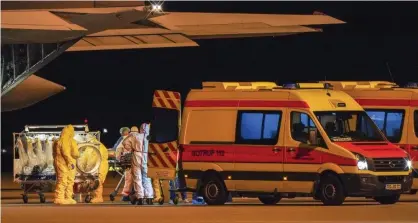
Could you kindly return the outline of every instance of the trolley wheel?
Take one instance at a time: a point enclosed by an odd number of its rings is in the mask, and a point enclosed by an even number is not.
[[[23,202],[26,204],[27,202],[28,204],[28,196],[26,195],[22,195]]]
[[[92,196],[91,195],[87,195],[85,198],[85,203],[90,203],[92,199]]]
[[[110,194],[109,197],[110,197],[110,201],[114,202],[113,201],[115,200],[115,196],[112,195],[114,194]]]
[[[173,199],[173,202],[176,206],[179,202],[179,197],[177,196]]]
[[[164,197],[161,197],[158,201],[159,206],[160,205],[163,205],[164,203]]]
[[[46,202],[46,198],[44,194],[40,194],[39,197],[40,199],[40,203],[45,203]]]

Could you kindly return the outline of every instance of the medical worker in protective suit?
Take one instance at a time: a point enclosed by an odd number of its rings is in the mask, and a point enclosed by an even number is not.
[[[91,203],[102,203],[103,201],[103,195],[102,197],[103,191],[103,186],[104,182],[105,182],[109,167],[108,160],[108,151],[107,149],[94,135],[88,134],[87,137],[88,142],[96,144],[100,144],[99,148],[100,152],[101,160],[99,171],[99,185],[97,189],[92,192],[92,198]],[[87,156],[83,156],[83,158],[85,158],[93,160],[98,160]]]
[[[131,128],[131,133],[126,137],[122,143],[125,151],[128,152],[132,152],[132,159],[131,170],[134,192],[134,193],[131,197],[132,204],[136,204],[141,205],[144,203],[144,190],[142,180],[142,174],[143,152],[143,147],[144,149],[143,140],[144,134],[140,134],[138,128],[135,126]]]
[[[154,193],[151,179],[148,176],[148,168],[147,164],[148,162],[148,152],[149,148],[148,147],[150,136],[149,137],[150,129],[150,124],[147,123],[143,123],[140,127],[140,134],[142,138],[143,142],[143,150],[142,171],[142,182],[144,190],[144,197],[146,200],[146,204],[152,205],[153,203]]]
[[[120,135],[121,135],[119,139],[117,141],[113,147],[113,149],[117,152],[119,147],[120,148],[123,147],[122,143],[125,138],[129,135],[130,131],[131,130],[127,127],[122,127],[120,130]]]
[[[114,147],[116,151],[116,158],[119,162],[120,160],[122,155],[123,155],[129,152],[130,151],[125,151],[125,150],[122,143],[125,138],[129,135],[130,131],[129,127],[124,127],[120,129],[120,132],[121,136],[118,140],[114,146]],[[131,168],[126,168],[124,174],[124,178],[125,182],[124,183],[124,187],[122,191],[122,201],[130,201],[129,196],[132,190],[132,183]]]
[[[74,129],[72,125],[67,125],[62,131],[59,139],[54,145],[53,154],[55,173],[56,171],[56,187],[54,197],[54,204],[74,204],[78,203],[73,199],[73,187],[75,178],[76,170],[76,160],[79,156],[78,148],[77,143],[74,139]]]

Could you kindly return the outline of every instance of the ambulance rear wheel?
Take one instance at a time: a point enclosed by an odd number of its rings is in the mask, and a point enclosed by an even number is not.
[[[400,195],[392,195],[390,196],[384,196],[378,197],[374,197],[374,200],[380,203],[381,204],[394,204],[398,202],[399,201]]]
[[[203,179],[202,184],[202,189],[201,189],[203,197],[205,201],[208,205],[222,205],[226,203],[228,196],[228,194],[225,186],[224,185],[223,181],[221,181],[219,177],[218,178],[215,174],[211,174],[209,175]]]
[[[346,197],[344,193],[344,188],[338,177],[333,174],[328,174],[324,176],[323,175],[320,182],[319,193],[320,199],[324,205],[329,206],[340,205],[344,202]]]
[[[282,198],[278,196],[266,195],[262,196],[259,196],[258,198],[263,204],[268,205],[274,205],[278,203],[281,199]]]

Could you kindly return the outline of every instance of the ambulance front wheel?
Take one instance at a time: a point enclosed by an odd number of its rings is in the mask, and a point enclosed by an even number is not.
[[[346,197],[344,193],[344,189],[343,185],[337,176],[333,174],[328,174],[321,177],[320,185],[319,190],[319,195],[320,199],[324,205],[330,206],[333,205],[340,205],[344,202]]]
[[[225,186],[223,181],[218,177],[214,174],[210,174],[203,179],[201,189],[203,197],[205,201],[208,205],[222,205],[226,203],[228,197],[228,193]]]

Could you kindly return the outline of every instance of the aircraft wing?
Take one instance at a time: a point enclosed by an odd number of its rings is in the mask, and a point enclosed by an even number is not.
[[[36,103],[46,99],[65,90],[65,87],[47,80],[35,75],[31,75],[21,83],[7,93],[1,97],[1,111],[11,111],[28,107]]]
[[[321,14],[307,15],[285,15],[263,14],[210,13],[182,13],[174,12],[148,19],[150,27],[119,29],[112,29],[88,35],[67,50],[67,51],[73,51],[109,50],[128,49],[154,48],[171,47],[184,47],[199,46],[194,40],[199,39],[233,38],[244,37],[275,36],[280,36],[311,32],[320,32],[323,30],[307,27],[307,25],[315,25],[340,24],[344,22],[329,16]]]

